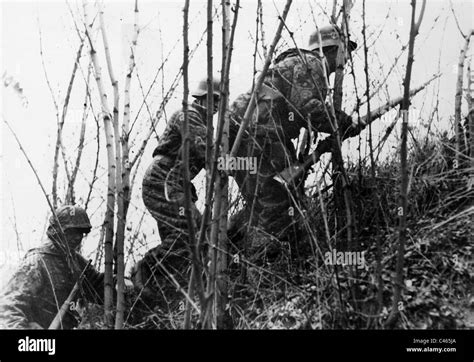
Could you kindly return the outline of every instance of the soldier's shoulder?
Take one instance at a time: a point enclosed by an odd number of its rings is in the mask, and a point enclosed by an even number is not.
[[[32,248],[27,251],[26,255],[61,255],[59,250],[52,242],[48,241],[43,241],[42,244],[36,247]]]
[[[183,117],[182,115],[182,111],[178,110],[172,114],[167,123],[165,129],[163,133],[160,137],[159,140],[159,144],[160,144],[167,141],[171,135],[175,134],[180,132],[181,128],[180,124]]]
[[[291,63],[298,63],[303,61],[302,56],[306,58],[307,61],[308,59],[321,61],[321,57],[315,52],[302,48],[292,48],[283,52],[277,56],[274,63],[277,65],[281,65]]]
[[[188,116],[193,118],[195,120],[201,120],[201,121],[206,117],[206,113],[207,113],[205,109],[201,108],[193,103],[193,104],[190,105],[188,109]]]
[[[24,257],[23,262],[27,264],[37,264],[51,261],[63,257],[60,253],[54,246],[47,244],[48,245],[43,245],[30,249],[26,252]]]
[[[250,92],[246,92],[248,93],[243,93],[236,97],[234,101],[231,103],[229,108],[230,110],[230,117],[243,117],[243,116],[251,98],[251,96]]]
[[[44,248],[40,247],[37,247],[30,249],[25,253],[24,260],[26,262],[34,262],[42,258],[42,257],[45,253],[45,252]]]
[[[178,124],[184,121],[184,112],[182,109],[175,111],[172,115],[170,119],[170,124]],[[188,108],[188,118],[193,117],[197,117],[201,118],[201,114],[196,108],[191,105]]]
[[[181,116],[183,113],[183,111],[181,110],[177,110],[173,112],[170,118],[168,123],[177,122],[179,121]]]
[[[42,259],[43,255],[35,248],[29,250],[19,264],[19,265],[12,275],[10,284],[13,280],[15,284],[19,282],[28,284],[34,282],[37,278],[41,277],[41,270],[43,269],[44,263]]]
[[[238,95],[231,104],[230,107],[232,108],[239,107],[240,105],[248,103],[251,98],[251,94],[250,92],[246,92]]]

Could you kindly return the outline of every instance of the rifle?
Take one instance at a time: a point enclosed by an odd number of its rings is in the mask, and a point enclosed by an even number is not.
[[[62,323],[63,318],[67,312],[71,303],[80,287],[81,282],[85,275],[86,271],[91,264],[93,259],[89,259],[88,263],[82,271],[79,277],[69,295],[62,305],[55,317],[51,323],[48,329],[59,329]]]
[[[291,185],[299,178],[303,176],[314,164],[318,162],[323,154],[331,151],[335,140],[334,135],[331,135],[323,140],[319,141],[315,151],[305,158],[303,162],[298,165],[291,166],[285,169],[274,177],[275,180],[281,183]],[[353,125],[347,129],[351,132],[345,132],[341,137],[341,141],[359,134],[369,124],[381,117],[391,109],[401,104],[403,100],[402,96],[391,99],[385,104],[370,112],[370,118],[368,114],[362,117],[357,125]],[[412,97],[425,88],[430,83],[442,74],[437,74],[422,85],[410,91],[410,97]]]

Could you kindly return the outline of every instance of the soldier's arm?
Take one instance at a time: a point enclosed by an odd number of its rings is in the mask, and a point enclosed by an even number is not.
[[[89,265],[85,273],[83,281],[81,286],[87,300],[94,303],[99,304],[103,304],[104,294],[104,274],[97,271],[93,266]],[[78,254],[79,269],[83,270],[87,264],[87,260]]]
[[[336,123],[332,114],[330,105],[324,101],[327,93],[326,82],[321,60],[315,57],[306,57],[306,63],[298,57],[287,61],[283,62],[279,71],[291,85],[289,93],[290,112],[292,108],[296,112],[295,117],[299,122],[300,127],[308,128],[308,120],[313,131],[331,134]],[[352,124],[351,117],[342,111],[336,113],[339,129],[342,135],[348,130]]]
[[[190,146],[189,150],[191,158],[196,161],[196,165],[190,165],[195,167],[200,168],[204,167],[206,150],[206,141],[207,129],[204,123],[205,120],[202,120],[200,115],[194,111],[190,111],[188,114],[188,119],[190,142]]]
[[[329,104],[325,104],[319,101],[315,100],[314,102],[310,101],[307,108],[311,107],[311,111],[307,113],[309,116],[311,127],[313,131],[331,134],[333,133],[333,129],[336,125],[331,109]],[[341,137],[352,129],[352,118],[343,111],[338,111],[340,112],[336,112],[337,123]],[[304,128],[308,128],[307,123]]]
[[[43,284],[43,277],[41,272],[42,266],[38,254],[27,257],[18,270],[12,277],[1,294],[0,299],[0,328],[15,329],[28,329],[40,326],[34,320],[34,313],[32,308],[35,304],[35,299],[39,294]]]

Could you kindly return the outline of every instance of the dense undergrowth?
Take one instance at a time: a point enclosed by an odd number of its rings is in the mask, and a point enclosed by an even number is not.
[[[230,286],[228,310],[234,329],[382,329],[391,308],[398,239],[397,221],[399,178],[399,161],[395,155],[382,163],[378,163],[373,178],[369,161],[349,165],[347,169],[353,203],[354,228],[351,249],[364,252],[364,267],[324,264],[324,255],[333,248],[343,248],[341,242],[345,237],[345,232],[338,234],[338,239],[328,241],[327,235],[334,235],[334,213],[330,190],[323,195],[327,222],[325,223],[318,194],[307,195],[304,201],[306,212],[302,236],[296,243],[279,243],[257,233],[247,238],[262,238],[261,243],[268,246],[256,265],[244,252],[239,260],[232,259],[227,277]],[[443,135],[421,145],[415,142],[409,157],[410,183],[409,188],[408,235],[404,258],[404,277],[403,300],[398,306],[400,313],[396,328],[418,329],[472,328],[472,296],[470,286],[474,278],[471,259],[474,211],[474,189],[468,187],[469,170],[453,167],[454,150],[451,141]],[[176,304],[171,308],[150,308],[136,303],[136,294],[130,291],[129,306],[133,308],[127,323],[127,328],[181,328],[184,314],[183,304]],[[90,315],[101,314],[99,309],[90,312],[81,327],[86,328],[100,328],[103,324],[91,321]],[[193,315],[194,327],[197,322],[197,315]],[[378,252],[381,265],[376,264]]]

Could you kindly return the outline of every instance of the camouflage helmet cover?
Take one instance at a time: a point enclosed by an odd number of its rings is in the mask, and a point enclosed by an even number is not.
[[[195,97],[201,97],[207,95],[208,91],[208,89],[207,78],[203,78],[199,83],[196,89],[192,92],[192,96]],[[213,94],[216,96],[220,96],[220,82],[221,81],[214,77],[213,82]]]
[[[323,48],[329,46],[339,46],[343,40],[341,39],[340,32],[337,27],[332,25],[328,25],[320,28],[321,29],[315,31],[310,35],[309,39],[308,50],[316,50],[321,47]],[[348,42],[349,50],[352,51],[357,48],[357,44],[349,39]],[[320,44],[319,33],[321,36],[321,42]]]
[[[85,210],[79,206],[71,205],[66,205],[59,208],[55,211],[57,218],[53,215],[49,218],[50,226],[55,227],[58,225],[58,220],[62,229],[65,230],[72,228],[84,229],[89,233],[92,227],[89,218]]]

